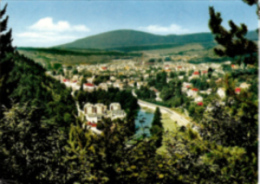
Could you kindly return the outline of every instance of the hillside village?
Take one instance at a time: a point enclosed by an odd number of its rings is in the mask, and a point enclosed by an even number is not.
[[[232,70],[243,70],[243,66],[233,64],[229,61],[218,63],[206,63],[194,64],[190,63],[185,60],[174,61],[174,57],[168,61],[170,57],[164,57],[163,62],[152,62],[146,61],[140,62],[129,59],[120,59],[114,60],[110,63],[106,64],[63,66],[59,75],[57,71],[48,71],[47,74],[64,84],[68,87],[72,89],[72,97],[76,91],[82,89],[87,92],[91,92],[99,90],[103,90],[107,91],[110,88],[117,88],[120,90],[134,90],[138,93],[138,98],[154,103],[167,106],[171,108],[177,108],[182,111],[191,116],[195,112],[197,108],[211,110],[211,100],[218,100],[221,104],[225,105],[226,87],[224,83],[224,77],[226,73]],[[115,105],[116,103],[111,104],[108,112],[108,108],[102,104],[93,104],[87,103],[82,110],[78,108],[79,116],[83,120],[91,127],[96,127],[96,123],[104,117],[113,119],[117,117],[120,118],[125,118],[125,112],[121,108],[119,103],[117,111],[111,110],[111,106]],[[236,81],[234,92],[237,94],[244,90],[248,90],[250,84],[246,81]],[[159,76],[164,76],[164,81],[156,81]],[[97,109],[90,112],[85,109]],[[247,68],[254,68],[248,64]],[[166,84],[160,87],[159,83]],[[174,89],[169,90],[172,86]],[[197,110],[201,112],[202,110]]]
[[[31,3],[33,1],[8,1],[8,12],[6,1],[0,9],[0,132],[0,184],[71,184],[170,184],[174,183],[189,184],[246,184],[257,183],[259,171],[259,109],[258,28],[255,24],[259,18],[259,4],[254,0],[243,0],[243,2],[211,1],[202,1],[198,4],[187,1],[165,1],[161,2],[139,1],[106,1],[101,3],[93,1],[65,1]],[[11,18],[9,23],[9,9]]]

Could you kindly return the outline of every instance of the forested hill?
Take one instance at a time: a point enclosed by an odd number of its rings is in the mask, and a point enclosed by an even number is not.
[[[170,45],[175,46],[192,43],[214,43],[214,36],[210,33],[198,33],[182,35],[169,35],[165,36],[152,34],[144,32],[132,30],[117,30],[103,33],[96,35],[79,39],[73,42],[57,46],[57,47],[66,48],[88,49],[92,48],[93,49],[112,49],[123,50],[127,47],[136,47],[154,45],[152,46],[159,45],[157,46],[166,45]],[[248,37],[253,40],[257,40],[258,37],[256,31],[252,31],[248,33]]]
[[[23,183],[39,183],[39,178],[44,183],[48,183],[46,177],[52,177],[58,172],[63,173],[64,167],[58,166],[61,161],[61,157],[64,153],[64,149],[60,149],[67,143],[69,129],[71,125],[76,123],[75,115],[77,115],[75,103],[70,93],[70,90],[66,89],[64,85],[57,81],[45,75],[45,69],[33,61],[21,55],[14,53],[13,55],[9,55],[11,59],[5,64],[14,65],[6,75],[6,79],[1,84],[5,92],[5,99],[1,105],[5,107],[2,116],[4,117],[0,121],[0,146],[1,144],[0,155],[1,159],[0,164],[0,178],[9,179],[15,181],[19,181]]]

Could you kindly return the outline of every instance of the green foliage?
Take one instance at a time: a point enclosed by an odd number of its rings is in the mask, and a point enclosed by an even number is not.
[[[94,82],[94,84],[98,85],[99,84],[107,81],[111,78],[110,77],[109,75],[98,75],[100,76],[96,76]]]
[[[161,113],[158,107],[157,107],[155,111],[154,116],[152,123],[152,126],[150,130],[152,137],[153,138],[154,138],[156,142],[155,143],[156,147],[158,148],[162,146],[162,138],[164,130],[162,124],[161,119],[162,121]]]
[[[137,93],[138,98],[145,99],[155,99],[156,96],[154,91],[149,89],[149,88],[145,86],[140,86],[142,87],[138,90],[136,90],[136,95]]]
[[[4,116],[0,123],[0,143],[1,147],[0,151],[1,161],[0,168],[1,178],[26,184],[41,183],[55,183],[64,181],[65,175],[66,167],[60,166],[61,157],[64,153],[62,146],[66,144],[66,132],[63,131],[61,125],[57,125],[54,121],[43,116],[42,110],[35,106],[28,106],[28,103],[21,106],[17,104],[14,104],[11,109],[5,109]]]
[[[21,47],[17,49],[21,50],[35,52],[42,52],[50,54],[65,55],[82,56],[99,55],[107,55],[124,56],[131,56],[131,55],[135,56],[135,54],[129,54],[117,51],[104,51],[96,49],[82,50],[82,49],[84,48],[80,48],[81,50],[73,49],[67,48],[69,49],[59,48],[61,47],[53,48],[33,48],[25,47]]]
[[[205,90],[209,88],[209,83],[208,85],[207,79],[206,77],[203,77],[199,78],[195,78],[190,80],[190,83],[192,83],[193,87],[197,88],[201,90]]]
[[[63,158],[66,165],[70,165],[68,174],[69,181],[73,182],[84,183],[146,183],[155,180],[161,181],[164,177],[158,178],[158,172],[168,173],[163,171],[165,168],[164,163],[161,162],[161,166],[157,170],[152,169],[159,163],[159,159],[156,158],[155,151],[154,140],[146,141],[139,141],[133,145],[125,146],[128,140],[127,133],[128,129],[124,126],[126,122],[120,121],[113,123],[109,120],[105,120],[102,134],[98,136],[93,134],[90,132],[84,132],[81,127],[76,126],[72,126],[70,130],[68,145],[66,148],[67,154]]]
[[[189,102],[189,99],[185,96],[187,95],[183,95],[181,90],[182,84],[182,82],[176,78],[170,81],[167,86],[164,86],[160,94],[160,96],[168,107],[178,107],[184,104]]]
[[[0,84],[1,94],[6,94],[5,99],[1,98],[1,104],[6,106],[0,120],[0,177],[5,181],[30,184],[39,183],[91,183],[95,184],[146,183],[179,183],[183,184],[196,183],[206,184],[211,183],[257,183],[258,109],[258,89],[257,70],[234,71],[224,78],[224,84],[227,90],[226,106],[222,107],[218,102],[212,104],[214,110],[206,112],[204,108],[189,102],[189,112],[198,118],[195,131],[190,127],[180,127],[178,131],[165,133],[164,141],[166,145],[167,155],[156,155],[156,149],[162,145],[163,130],[160,110],[156,109],[151,129],[152,137],[134,141],[130,144],[134,129],[135,112],[138,108],[137,99],[132,96],[130,91],[121,91],[111,88],[106,92],[101,90],[88,93],[81,90],[76,94],[76,99],[81,105],[87,102],[95,103],[101,102],[107,105],[113,102],[119,102],[128,114],[126,119],[113,122],[109,119],[102,120],[102,133],[98,135],[88,130],[83,130],[76,117],[76,111],[75,102],[71,96],[71,91],[57,81],[46,76],[44,68],[33,61],[12,51],[10,32],[6,32],[6,37],[2,34],[1,54],[0,63],[5,70],[1,70],[1,79]],[[170,89],[162,87],[165,96],[171,89],[175,95],[169,99],[174,101],[181,95],[181,81],[173,81],[169,83]],[[234,89],[236,82],[245,80],[252,85],[248,91],[242,90],[240,94],[235,94]],[[164,84],[165,80],[165,73],[160,73],[154,80]],[[6,28],[7,19],[3,19],[1,30]],[[4,15],[6,7],[0,11],[0,19]],[[189,99],[182,98],[185,103]]]
[[[4,119],[1,119],[0,126],[0,130],[2,133],[0,137],[0,144],[2,148],[0,152],[3,157],[1,168],[2,178],[16,180],[22,183],[34,183],[38,180],[47,183],[52,180],[57,181],[63,181],[65,176],[63,175],[65,168],[58,166],[60,161],[59,157],[63,154],[61,150],[62,146],[66,144],[66,134],[71,123],[75,122],[74,116],[76,112],[75,102],[70,95],[71,91],[67,90],[64,85],[55,80],[45,76],[45,71],[41,66],[22,56],[16,54],[11,57],[14,61],[14,68],[10,71],[6,83],[11,87],[6,89],[12,93],[5,98],[10,99],[16,103],[6,110]],[[8,166],[11,170],[5,170]],[[11,154],[6,155],[7,152]]]
[[[62,64],[58,63],[54,63],[53,65],[53,69],[57,70],[61,68],[62,68]]]
[[[98,122],[97,125],[97,129],[99,130],[103,130],[105,127],[103,123],[104,122]]]
[[[232,69],[230,65],[224,64],[222,65],[223,71],[230,72],[232,71]]]
[[[170,88],[166,86],[164,88],[163,86],[162,92],[161,90],[160,96],[164,101],[168,100],[172,97],[174,96],[174,91],[175,93],[174,87],[171,86]]]
[[[13,89],[7,82],[9,72],[12,70],[14,64],[12,58],[12,54],[14,53],[14,49],[12,45],[12,31],[11,29],[7,31],[8,16],[4,17],[3,17],[6,11],[7,5],[7,3],[1,11],[0,9],[0,38],[1,42],[0,47],[0,105],[1,103],[0,112],[0,119],[2,116],[2,106],[6,106],[10,107],[10,99],[6,98],[6,96],[10,95]],[[6,89],[10,88],[9,89],[9,90]]]
[[[64,182],[66,177],[66,167],[61,166],[61,157],[64,153],[63,147],[66,143],[66,136],[70,123],[76,122],[72,114],[76,114],[76,108],[73,100],[70,94],[71,92],[65,88],[65,86],[45,75],[45,70],[33,61],[21,56],[17,53],[14,53],[11,44],[11,31],[1,34],[1,55],[0,59],[1,69],[1,100],[1,105],[6,107],[3,116],[0,120],[0,148],[1,164],[0,168],[1,178],[19,183],[53,183]],[[6,9],[0,11],[1,17]]]
[[[156,89],[161,90],[162,90],[162,89],[166,84],[167,86],[167,73],[165,72],[161,72],[157,73],[157,74],[155,79],[149,79],[148,84],[150,86],[154,86]]]
[[[228,32],[222,25],[221,27],[222,20],[221,15],[219,12],[215,13],[214,8],[210,6],[209,11],[210,15],[209,26],[212,32],[215,36],[215,40],[224,48],[215,48],[214,50],[217,55],[222,56],[226,56],[230,57],[235,58],[237,63],[240,64],[242,63],[247,64],[253,64],[257,63],[257,45],[252,41],[245,38],[245,36],[247,32],[247,28],[245,24],[241,24],[241,26],[237,26],[232,20],[229,21],[229,25],[231,28]]]
[[[231,147],[232,146],[227,147],[217,144],[213,141],[204,140],[200,137],[198,133],[193,130],[189,128],[186,128],[181,131],[173,132],[166,134],[166,138],[167,147],[169,155],[169,160],[173,163],[172,174],[174,174],[184,183],[251,183],[255,183],[257,178],[256,177],[257,174],[256,169],[256,156],[251,157],[247,154],[245,149],[237,146]],[[252,159],[252,161],[248,160]]]

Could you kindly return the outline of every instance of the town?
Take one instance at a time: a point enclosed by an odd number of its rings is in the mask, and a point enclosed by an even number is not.
[[[131,90],[136,94],[138,98],[155,104],[164,106],[181,113],[187,117],[201,116],[203,111],[212,109],[211,102],[217,100],[220,104],[225,105],[226,89],[224,78],[225,74],[231,71],[237,71],[245,69],[243,65],[233,64],[229,61],[218,63],[207,62],[196,64],[187,62],[193,57],[188,56],[176,57],[165,56],[158,59],[154,62],[149,62],[153,59],[146,59],[146,61],[135,61],[132,59],[118,59],[106,64],[79,65],[63,66],[58,70],[46,71],[47,74],[64,84],[67,88],[71,88],[73,97],[75,92],[81,89],[87,92],[102,90],[106,91],[110,88],[116,88],[120,90]],[[126,114],[118,102],[110,104],[109,112],[104,104],[95,104],[85,103],[83,111],[78,106],[78,115],[83,122],[82,127],[96,127],[98,121],[105,117],[113,119],[120,118],[124,118]],[[235,85],[234,92],[239,95],[242,90],[248,90],[253,81],[238,80]],[[254,69],[253,65],[247,65],[247,69]],[[117,107],[112,110],[113,106]]]
[[[258,51],[259,31],[256,23],[259,19],[259,4],[253,0],[227,1],[49,1],[4,1],[0,11],[0,184],[52,184],[56,183],[69,184],[200,184],[224,183],[245,184],[257,183],[259,159],[259,62]]]

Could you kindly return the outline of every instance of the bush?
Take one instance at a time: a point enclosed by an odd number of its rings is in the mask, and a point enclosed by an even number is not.
[[[97,125],[97,129],[99,130],[103,130],[105,126],[104,126],[103,122],[98,122]]]

